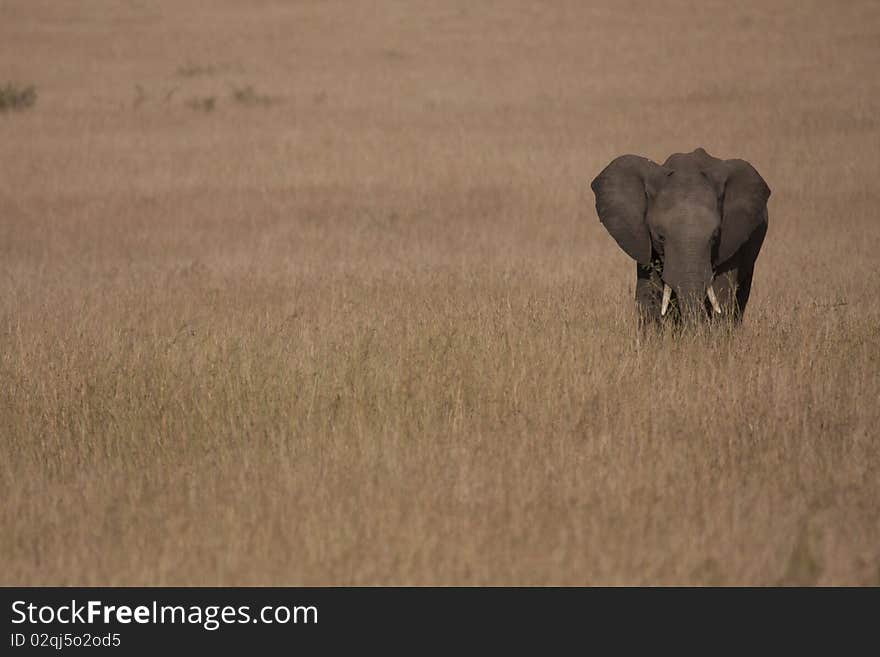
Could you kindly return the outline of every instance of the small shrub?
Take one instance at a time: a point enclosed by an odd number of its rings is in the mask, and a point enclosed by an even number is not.
[[[253,106],[268,106],[279,102],[277,98],[267,95],[257,93],[249,84],[247,87],[237,88],[233,89],[232,98],[237,102],[244,105]]]
[[[0,112],[13,111],[20,111],[31,107],[35,104],[37,97],[37,92],[33,85],[22,87],[12,83],[6,83],[0,87]]]
[[[216,106],[216,98],[212,96],[211,97],[193,98],[186,102],[187,106],[195,110],[206,112],[212,112]]]
[[[177,69],[177,75],[181,77],[194,77],[214,75],[217,71],[216,66],[205,66],[193,64],[188,64]]]
[[[138,84],[135,87],[135,97],[132,103],[132,107],[137,110],[147,99],[147,95],[142,85]]]

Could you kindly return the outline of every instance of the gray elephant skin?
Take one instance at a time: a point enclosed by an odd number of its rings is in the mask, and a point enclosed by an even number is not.
[[[751,163],[739,159],[721,160],[698,148],[692,152],[672,154],[662,165],[637,155],[623,155],[613,160],[592,182],[599,219],[619,245],[636,263],[636,300],[642,321],[649,324],[661,322],[668,318],[727,318],[738,323],[742,318],[749,299],[756,260],[766,235],[768,223],[767,202],[772,191]]]

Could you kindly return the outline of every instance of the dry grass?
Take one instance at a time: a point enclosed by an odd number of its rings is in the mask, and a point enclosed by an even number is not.
[[[0,116],[0,582],[4,584],[876,584],[880,583],[880,266],[880,156],[880,12],[876,3],[686,3],[644,4],[559,2],[551,9],[520,2],[248,3],[233,2],[95,3],[7,0],[0,8],[1,78],[36,86],[41,102],[27,112]],[[634,268],[597,221],[587,183],[613,156],[630,151],[656,159],[699,145],[720,156],[750,158],[772,186],[771,223],[745,324],[736,335],[666,335],[637,344],[632,296]],[[193,111],[193,99],[208,99],[214,111]]]

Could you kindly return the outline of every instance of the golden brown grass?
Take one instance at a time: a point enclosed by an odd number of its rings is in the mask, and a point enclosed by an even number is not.
[[[66,3],[11,0],[0,6],[1,77],[39,89],[35,107],[0,118],[0,584],[42,584],[880,584],[880,227],[877,214],[880,174],[880,11],[875,3],[663,3],[582,3],[456,2],[310,3],[264,2]],[[734,336],[695,334],[635,340],[633,266],[597,221],[588,182],[613,156],[630,151],[657,159],[699,145],[719,156],[749,158],[772,186],[771,223],[744,326]]]

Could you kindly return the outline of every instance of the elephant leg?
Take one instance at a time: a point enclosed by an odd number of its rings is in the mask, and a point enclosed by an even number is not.
[[[736,311],[735,318],[738,322],[742,320],[750,296],[755,264],[767,231],[767,224],[765,223],[755,230],[751,237],[741,249],[739,255],[739,265],[736,269]]]
[[[746,308],[749,299],[754,271],[754,266],[766,235],[768,225],[764,222],[753,234],[741,250],[741,265],[738,269],[737,276],[737,320],[741,320]]]
[[[663,287],[663,283],[656,269],[636,263],[637,276],[635,296],[640,319],[640,326],[658,324],[662,318],[660,313]]]
[[[744,311],[749,298],[752,280],[753,268],[730,269],[716,276],[713,282],[713,288],[723,310],[723,316],[712,314],[712,318],[730,318],[736,323],[741,322]]]
[[[736,317],[737,321],[741,321],[749,299],[753,276],[753,267],[745,271],[740,271],[739,280],[736,293]]]
[[[729,316],[737,323],[741,322],[750,295],[755,263],[767,232],[767,225],[763,224],[758,228],[741,248],[739,252],[732,258],[728,262],[716,276],[713,283],[713,287],[724,311],[725,316]]]
[[[711,306],[707,303],[707,311],[713,319],[731,318],[736,319],[738,314],[737,309],[737,285],[738,273],[736,269],[717,274],[713,281],[712,286],[723,312],[720,316],[714,313]]]

